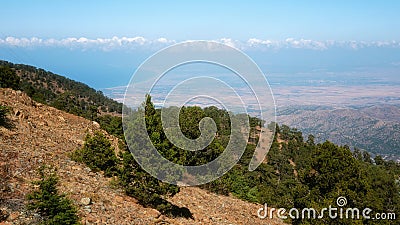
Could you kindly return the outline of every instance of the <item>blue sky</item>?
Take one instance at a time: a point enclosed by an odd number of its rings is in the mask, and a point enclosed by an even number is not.
[[[385,1],[352,0],[318,1],[314,0],[304,1],[226,1],[92,1],[61,0],[55,1],[20,1],[4,1],[0,9],[0,59],[37,66],[88,84],[96,88],[102,88],[125,85],[138,65],[156,51],[171,44],[187,40],[216,40],[236,47],[248,53],[259,65],[263,71],[271,76],[272,82],[283,83],[278,78],[282,76],[298,83],[305,79],[318,79],[325,74],[337,73],[332,79],[340,80],[347,77],[353,82],[362,76],[379,77],[396,84],[400,81],[400,7],[400,1],[389,0]],[[312,74],[313,77],[304,78],[303,74]]]
[[[398,40],[400,36],[400,1],[390,0],[382,1],[352,0],[318,1],[314,0],[304,1],[225,1],[96,1],[52,0],[22,1],[4,1],[0,10],[0,18],[1,36],[54,38],[73,37],[85,37],[90,38],[120,36],[143,36],[152,39],[162,37],[175,40],[232,38],[242,40],[246,40],[250,38],[272,39],[301,38],[319,40],[362,40],[367,41]]]

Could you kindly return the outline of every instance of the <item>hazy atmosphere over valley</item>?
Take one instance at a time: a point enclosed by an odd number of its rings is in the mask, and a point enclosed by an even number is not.
[[[3,2],[0,12],[0,171],[2,178],[0,188],[0,224],[266,224],[399,224],[400,210],[400,2],[396,1],[240,1],[83,1],[20,1]],[[357,219],[324,217],[321,209],[330,205],[362,209],[372,208],[374,220],[364,215]],[[280,213],[268,211],[267,207],[291,209],[316,208],[316,218],[280,217]],[[176,124],[166,128],[165,115],[174,111],[183,102]],[[189,148],[208,136],[213,138],[197,152]],[[191,169],[221,158],[221,162],[200,172]],[[159,71],[178,57],[192,59]],[[64,210],[48,212],[41,201],[59,208]],[[242,107],[247,114],[244,121],[236,108]],[[208,58],[234,63],[232,68]],[[221,83],[226,89],[213,86],[208,79]],[[130,108],[129,101],[139,101],[139,108]],[[224,158],[224,152],[234,146],[229,158]],[[156,154],[164,157],[165,161],[156,161]],[[377,211],[388,218],[379,220]],[[214,119],[210,126],[205,117]],[[235,114],[223,107],[231,106]],[[47,186],[58,190],[49,192]],[[148,153],[152,148],[157,154]],[[145,168],[149,164],[155,168]]]

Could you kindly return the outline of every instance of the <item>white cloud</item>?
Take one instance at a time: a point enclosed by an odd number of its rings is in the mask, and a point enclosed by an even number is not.
[[[391,65],[396,66],[400,66],[400,61],[398,62],[392,62]]]
[[[43,39],[35,37],[27,38],[10,37],[0,38],[0,46],[6,46],[27,47],[31,48],[40,47],[61,47],[73,49],[80,49],[84,50],[89,49],[100,49],[105,51],[109,51],[117,49],[129,49],[144,48],[159,49],[178,42],[162,37],[152,40],[141,36],[133,37],[119,37],[115,36],[111,38],[97,38],[93,39],[84,37],[72,37],[60,39],[48,38],[50,39]],[[372,47],[383,48],[400,48],[400,41],[374,41],[370,42],[360,41],[335,41],[333,40],[319,41],[307,39],[302,39],[288,38],[284,40],[275,40],[251,38],[246,41],[241,41],[230,38],[222,38],[213,41],[220,42],[233,47],[243,50],[253,50],[300,49],[323,50],[334,48],[338,48],[359,49]]]
[[[240,48],[240,42],[234,40],[230,38],[222,38],[218,40],[215,40],[231,47],[238,48]]]
[[[332,40],[320,41],[305,39],[300,39],[288,38],[282,41],[267,40],[263,40],[252,38],[247,41],[247,48],[273,49],[292,48],[305,49],[320,50],[324,50],[332,48],[342,48],[355,49],[353,50],[372,47],[383,48],[400,48],[400,42],[396,41],[374,41],[370,42],[362,41],[336,41]]]
[[[172,41],[165,38],[159,38],[158,37],[157,42],[162,43],[173,43],[176,42],[172,40]]]
[[[165,45],[171,44],[176,42],[173,40],[169,40],[165,38],[159,38],[155,40],[150,40],[140,36],[136,37],[117,37],[115,36],[111,38],[100,38],[92,39],[84,37],[78,37],[80,38],[73,37],[58,39],[51,38],[49,39],[42,39],[35,37],[29,38],[25,38],[7,37],[3,39],[0,39],[0,45],[14,46],[19,47],[58,47],[75,48],[86,49],[95,48],[99,48],[103,50],[109,50],[127,48],[133,48],[143,46],[143,47],[160,44]]]
[[[262,45],[266,47],[271,47],[278,46],[278,42],[277,41],[267,40],[262,40],[254,38],[252,38],[248,40],[247,43],[249,47],[256,47],[260,45]]]
[[[297,40],[293,38],[289,38],[285,40],[286,44],[286,47],[291,48],[295,48],[310,49],[319,50],[323,50],[327,49],[326,45],[324,42],[316,41],[312,40],[302,39]]]

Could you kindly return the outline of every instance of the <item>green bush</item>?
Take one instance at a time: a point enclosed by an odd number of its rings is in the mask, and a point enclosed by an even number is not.
[[[118,175],[118,179],[117,184],[124,189],[127,195],[136,198],[142,205],[152,207],[167,215],[179,215],[186,210],[173,205],[164,199],[165,196],[172,196],[178,192],[180,187],[164,183],[153,177],[141,168],[139,164],[135,160],[123,141],[120,141],[119,145],[120,153],[120,161],[116,156],[114,150],[110,142],[104,134],[100,132],[97,132],[93,135],[86,135],[85,142],[83,148],[79,149],[72,153],[71,158],[76,161],[84,163],[93,170],[98,171],[104,171],[106,176]],[[114,121],[112,117],[110,121]]]
[[[0,69],[0,88],[11,88],[17,90],[20,88],[20,77],[16,74],[15,70],[12,69],[6,66],[1,66]]]
[[[9,114],[11,110],[11,107],[0,105],[0,126],[4,127],[8,129],[11,129],[15,128],[14,124],[12,122],[8,117],[7,119],[7,114]]]
[[[140,165],[136,162],[132,155],[126,147],[125,150],[120,153],[123,163],[118,175],[120,185],[124,188],[126,194],[137,199],[142,205],[152,207],[158,210],[163,213],[167,213],[170,208],[172,207],[171,204],[163,199],[164,196],[173,196],[179,192],[179,187],[175,185],[164,183],[155,178],[142,169]]]
[[[6,124],[7,118],[8,108],[5,106],[1,106],[0,104],[0,126],[4,126]]]
[[[79,149],[72,153],[71,158],[75,161],[84,163],[90,168],[95,171],[104,171],[106,176],[111,176],[115,174],[117,170],[117,158],[115,154],[114,149],[111,145],[110,141],[106,138],[104,134],[100,132],[95,132],[93,136],[88,134],[85,139],[84,145],[82,149]]]
[[[43,220],[42,224],[51,225],[66,225],[79,224],[79,218],[77,215],[77,210],[74,206],[71,200],[67,198],[64,194],[59,194],[57,188],[58,179],[52,170],[43,166],[39,170],[39,172],[41,179],[40,181],[34,182],[34,184],[39,186],[38,190],[36,190],[31,193],[27,195],[27,199],[30,201],[27,208],[31,210],[35,210],[42,216]]]
[[[115,136],[119,138],[120,139],[124,139],[124,136],[122,124],[122,117],[117,116],[105,115],[104,116],[100,116],[96,118],[96,120],[100,125],[102,129]]]

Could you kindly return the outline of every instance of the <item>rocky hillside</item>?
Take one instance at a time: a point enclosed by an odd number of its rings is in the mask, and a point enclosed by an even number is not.
[[[102,173],[92,171],[83,165],[70,160],[68,154],[82,146],[85,135],[100,129],[98,124],[78,116],[72,115],[32,100],[25,93],[8,89],[0,89],[0,105],[5,105],[11,107],[10,124],[8,128],[0,127],[0,216],[7,219],[2,224],[34,224],[38,215],[25,209],[26,196],[33,188],[32,181],[38,179],[37,168],[43,164],[50,165],[57,169],[57,174],[60,178],[59,187],[60,191],[67,194],[78,208],[79,214],[83,224],[262,224],[268,221],[257,218],[257,210],[262,206],[246,202],[228,196],[220,196],[195,187],[181,188],[180,192],[169,200],[179,207],[185,207],[190,210],[193,218],[169,218],[162,215],[156,210],[142,206],[133,198],[127,196],[120,190],[110,185],[112,178],[105,178]],[[112,142],[117,149],[117,139],[110,135],[106,134]],[[277,220],[268,220],[269,224],[283,224]]]

